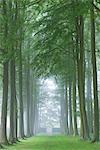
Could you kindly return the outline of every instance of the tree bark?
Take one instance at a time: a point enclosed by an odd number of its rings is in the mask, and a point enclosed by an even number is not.
[[[91,62],[91,56],[90,58],[89,53],[87,53],[87,60],[88,58],[87,63],[87,115],[89,130],[89,135],[92,139],[91,135],[93,134],[93,109],[92,102],[93,104],[92,97],[92,78],[91,69],[92,71]]]
[[[7,126],[7,110],[8,96],[8,62],[5,62],[3,65],[3,92],[2,105],[1,120],[1,124],[0,139],[0,143],[4,144],[8,144],[7,135],[7,128],[6,130]]]
[[[76,66],[75,64],[75,69],[73,83],[73,113],[74,127],[74,134],[75,136],[78,135],[77,121],[77,108],[76,95]]]
[[[20,43],[19,56],[19,133],[21,138],[24,138],[24,116],[23,112],[24,114],[23,109],[23,92],[22,94],[23,87],[23,83],[22,70],[22,54],[21,49],[21,45]]]
[[[33,94],[33,78],[32,69],[30,72],[30,133],[32,137],[34,134],[34,107]]]
[[[66,79],[65,88],[65,106],[66,116],[65,120],[66,118],[66,131],[67,135],[69,135],[69,131],[68,118],[69,113],[68,112],[68,86],[67,88],[68,84],[67,86],[67,81]]]
[[[15,85],[16,87],[15,78],[15,60],[12,58],[10,62],[10,142],[12,143],[16,142],[17,138],[16,131],[17,126],[16,125],[16,117],[17,119],[16,113],[17,109],[16,111],[16,104],[17,106],[16,99],[16,89]]]
[[[64,85],[61,85],[61,96],[60,100],[61,110],[61,119],[60,117],[61,121],[61,130],[62,134],[66,134],[66,115],[65,111],[66,107],[65,102],[66,99],[64,97]]]
[[[26,88],[27,100],[27,104],[26,108],[27,112],[27,137],[30,137],[30,74],[29,61],[29,55],[28,58],[26,71]]]
[[[36,109],[36,101],[37,97],[36,99],[37,96],[36,91],[37,93],[36,86],[36,80],[37,79],[33,78],[33,130],[34,136],[36,134],[35,125],[35,121],[36,117],[35,113]]]
[[[83,138],[83,139],[87,139],[89,137],[88,128],[87,118],[85,104],[85,78],[84,73],[85,75],[84,60],[84,55],[85,57],[84,52],[84,23],[83,16],[79,16],[81,17],[77,18],[77,30],[76,28],[77,34],[76,41],[77,59],[77,63],[78,79],[78,87],[79,95],[80,109],[81,125],[81,134]]]
[[[35,82],[34,87],[34,114],[35,112],[34,116],[35,114],[34,123],[34,134],[36,135],[38,133],[39,125],[39,118],[38,105],[38,99],[37,94],[38,90],[37,81],[35,78],[34,82],[35,80],[34,84]]]
[[[7,59],[3,64],[3,92],[2,105],[1,120],[1,124],[0,139],[0,143],[7,144],[8,144],[7,137],[7,130],[6,132],[7,124],[7,113],[8,97],[8,68],[9,64],[8,57]],[[5,47],[3,51],[4,53],[4,57],[6,53],[7,54],[8,49],[7,47],[7,43],[8,27],[8,20],[6,19],[4,23],[4,39],[5,43],[4,47]],[[6,18],[7,18],[7,9],[6,2],[7,1],[3,0],[3,17]]]
[[[99,107],[98,98],[98,94],[97,79],[97,69],[96,60],[96,56],[95,47],[96,49],[95,40],[95,18],[94,9],[93,5],[92,5],[94,1],[92,0],[91,5],[91,44],[92,58],[93,73],[93,85],[94,99],[94,141],[99,141]]]
[[[69,134],[72,135],[73,133],[73,128],[72,115],[72,84],[69,78],[69,125],[70,123],[69,130]]]

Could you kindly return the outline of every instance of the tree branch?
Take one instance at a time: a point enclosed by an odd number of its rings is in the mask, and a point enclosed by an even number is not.
[[[94,8],[98,11],[100,12],[100,8],[99,8],[93,3]]]
[[[35,2],[34,1],[26,5],[29,7],[32,6],[41,2],[41,0],[39,0]]]

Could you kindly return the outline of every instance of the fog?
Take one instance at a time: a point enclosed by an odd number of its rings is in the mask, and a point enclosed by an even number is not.
[[[39,108],[39,126],[38,133],[41,134],[56,134],[61,132],[60,127],[61,110],[60,101],[60,96],[58,92],[58,87],[56,81],[53,79],[45,79],[47,80],[43,80],[40,82],[39,95],[39,105],[38,110]]]

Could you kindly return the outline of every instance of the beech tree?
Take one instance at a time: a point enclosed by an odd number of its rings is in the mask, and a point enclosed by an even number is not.
[[[100,62],[98,60],[100,51],[99,50],[99,36],[97,32],[100,31],[99,26],[100,8],[99,10],[100,2],[97,0],[62,0],[60,1],[56,0],[52,1],[50,0],[46,1],[22,0],[0,0],[0,65],[3,69],[0,69],[0,76],[1,74],[0,82],[2,82],[2,94],[1,111],[0,140],[0,144],[8,144],[17,142],[19,137],[21,138],[30,137],[37,134],[39,126],[39,103],[40,99],[39,94],[39,86],[38,84],[41,79],[45,79],[51,77],[55,78],[59,84],[57,86],[61,87],[60,93],[61,99],[60,103],[61,109],[61,122],[62,132],[65,134],[78,135],[85,140],[90,139],[94,142],[99,141],[99,136],[100,128],[99,130],[100,120],[99,116],[100,110],[99,105],[98,74]],[[10,126],[10,133],[8,136],[8,126]],[[10,125],[7,121],[7,118],[10,119]],[[93,81],[93,87],[91,86]]]

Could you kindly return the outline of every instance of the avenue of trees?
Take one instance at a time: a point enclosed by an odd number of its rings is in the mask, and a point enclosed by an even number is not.
[[[36,134],[39,96],[39,83],[41,79],[52,77],[55,79],[59,90],[62,116],[62,133],[66,135],[79,135],[82,139],[86,140],[90,139],[93,142],[99,141],[100,137],[100,101],[99,103],[100,95],[99,82],[100,58],[100,0],[38,0],[0,0],[0,86],[0,98],[1,104],[0,111],[1,115],[0,134],[0,145],[18,142],[20,138],[24,138],[33,136]],[[9,132],[7,127],[7,126],[9,126]],[[80,126],[78,125],[80,120]]]

